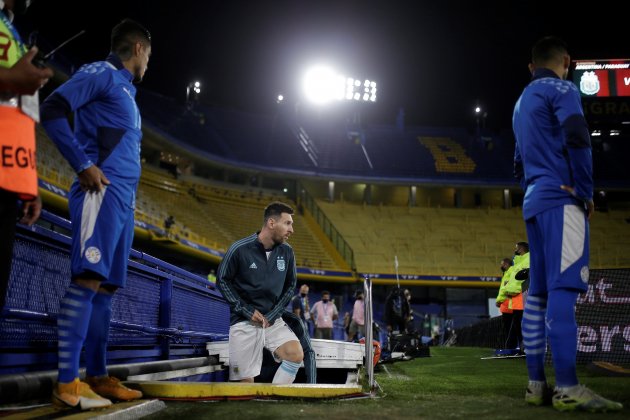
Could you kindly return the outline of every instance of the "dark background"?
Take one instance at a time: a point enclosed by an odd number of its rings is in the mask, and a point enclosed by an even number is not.
[[[527,68],[531,46],[541,36],[553,34],[567,40],[573,59],[627,58],[627,16],[622,2],[598,1],[580,9],[565,2],[560,6],[548,1],[468,1],[314,1],[207,1],[115,0],[103,2],[35,0],[26,15],[17,19],[22,31],[39,30],[42,48],[45,52],[83,28],[89,32],[63,50],[78,63],[103,59],[108,53],[110,28],[125,17],[133,18],[146,25],[153,35],[153,53],[143,87],[184,101],[186,85],[196,78],[202,82],[201,101],[208,104],[257,112],[271,112],[278,92],[284,94],[289,103],[300,102],[300,80],[310,64],[325,62],[348,76],[377,80],[379,101],[365,110],[367,122],[393,124],[398,110],[404,107],[407,124],[468,126],[474,123],[473,107],[478,104],[488,113],[486,122],[489,128],[510,128],[513,104],[530,77]]]

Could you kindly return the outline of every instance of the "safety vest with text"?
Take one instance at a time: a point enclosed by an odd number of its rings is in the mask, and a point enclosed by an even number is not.
[[[4,91],[0,90],[0,189],[17,193],[21,199],[30,200],[37,196],[37,182],[35,132],[35,121],[20,109],[20,96],[10,91]],[[27,50],[15,28],[5,13],[0,10],[0,67],[9,68],[14,66]]]

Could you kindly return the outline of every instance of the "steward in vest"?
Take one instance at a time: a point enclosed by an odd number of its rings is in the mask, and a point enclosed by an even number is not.
[[[518,242],[515,247],[515,255],[513,261],[514,265],[510,269],[505,272],[497,300],[497,304],[501,304],[500,309],[503,314],[504,328],[506,336],[505,349],[520,349],[520,344],[522,340],[521,324],[524,307],[524,297],[523,293],[527,291],[529,280],[529,245],[525,242]]]
[[[25,11],[28,2],[24,0],[0,0],[0,313],[3,309],[11,268],[15,223],[18,218],[18,199],[23,202],[19,215],[22,223],[32,225],[37,219],[41,210],[41,202],[38,196],[37,176],[35,158],[35,122],[39,120],[38,107],[38,89],[46,83],[53,74],[50,68],[38,68],[31,62],[37,52],[36,46],[29,50],[12,24],[14,13]]]

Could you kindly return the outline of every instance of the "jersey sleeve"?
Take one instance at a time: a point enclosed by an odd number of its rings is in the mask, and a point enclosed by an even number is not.
[[[78,173],[93,165],[82,146],[75,137],[68,120],[68,114],[75,111],[84,105],[98,98],[102,93],[106,92],[111,83],[111,72],[103,71],[99,73],[91,73],[81,70],[52,93],[42,104],[40,112],[42,125],[61,153],[74,170]]]
[[[592,154],[590,137],[587,123],[582,110],[579,93],[573,84],[565,82],[569,87],[566,92],[558,91],[554,98],[553,106],[554,112],[564,131],[565,139],[565,156],[568,160],[570,164],[572,186],[575,190],[575,194],[581,201],[590,201],[593,195],[592,162]]]
[[[217,285],[219,289],[231,308],[234,312],[249,320],[251,320],[255,310],[243,300],[234,289],[233,282],[238,271],[238,250],[230,249],[221,263],[218,268]]]

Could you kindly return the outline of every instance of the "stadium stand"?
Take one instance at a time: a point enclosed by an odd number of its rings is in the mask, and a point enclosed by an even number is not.
[[[136,219],[154,227],[154,239],[158,240],[178,242],[181,237],[224,253],[235,240],[253,233],[262,225],[261,212],[270,201],[283,200],[297,206],[288,199],[277,193],[261,189],[243,188],[233,185],[223,185],[191,176],[175,179],[168,171],[145,164],[138,189]],[[316,269],[333,270],[348,270],[348,267],[322,233],[317,224],[307,222],[302,215],[296,214],[294,218],[295,232],[290,241],[296,252],[298,266],[310,266]],[[47,136],[40,130],[38,134],[38,156],[42,156],[39,161],[38,171],[41,178],[67,191],[75,175]],[[174,217],[175,223],[167,232],[163,231],[164,221],[169,215]]]
[[[526,237],[519,208],[504,210],[495,208],[475,209],[387,206],[372,206],[343,203],[332,204],[319,199],[317,203],[354,251],[357,271],[361,272],[390,273],[394,271],[394,255],[398,256],[400,273],[450,276],[459,275],[497,276],[497,262],[511,251],[514,241]],[[224,252],[229,245],[257,228],[260,211],[268,201],[286,198],[274,192],[219,183],[190,176],[177,179],[164,170],[144,164],[137,202],[137,219],[161,229],[167,216],[172,215],[176,222],[167,235],[163,232],[156,239],[173,240],[181,238]],[[593,268],[616,268],[630,266],[630,256],[625,252],[630,234],[627,211],[611,210],[597,213],[591,223],[591,260]],[[295,216],[296,231],[291,240],[298,256],[298,265],[327,270],[346,270],[350,268],[339,256],[316,223],[308,223],[305,217],[299,214]],[[67,190],[73,178],[73,173],[41,129],[38,134],[39,171],[41,178]],[[462,172],[475,170],[474,162],[461,155],[462,149],[457,147],[452,139],[459,135],[454,130],[451,137],[420,137],[412,143],[415,148],[428,146],[445,159],[441,164],[435,163],[432,168],[459,168]],[[343,140],[348,148],[359,147],[347,138]],[[324,147],[318,156],[324,162],[327,155]],[[317,139],[326,135],[310,128]],[[382,225],[388,226],[388,235],[382,235]],[[457,156],[449,161],[451,153]]]
[[[394,273],[394,255],[398,257],[400,273],[449,276],[460,275],[496,276],[500,259],[510,255],[517,241],[527,239],[520,209],[473,209],[385,206],[373,206],[345,203],[331,203],[324,200],[316,200],[318,204],[353,249],[358,271],[370,273]],[[593,268],[617,268],[630,266],[630,258],[626,251],[630,234],[630,225],[624,220],[629,216],[627,211],[611,211],[603,213],[598,212],[591,221],[591,263]]]

